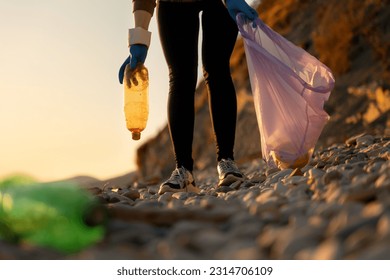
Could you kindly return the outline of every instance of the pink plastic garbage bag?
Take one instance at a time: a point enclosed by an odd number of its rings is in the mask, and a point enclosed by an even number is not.
[[[289,168],[302,168],[309,162],[319,137],[330,116],[323,109],[324,104],[328,99],[333,88],[335,80],[329,68],[303,49],[293,44],[282,36],[271,29],[259,18],[252,22],[247,21],[240,13],[237,17],[238,27],[243,39],[254,103],[260,134],[262,153],[263,157],[270,167]]]

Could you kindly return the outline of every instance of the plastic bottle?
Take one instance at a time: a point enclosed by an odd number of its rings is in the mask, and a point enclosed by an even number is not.
[[[127,128],[132,134],[132,140],[139,140],[141,136],[141,133],[146,127],[149,111],[149,102],[148,98],[149,92],[149,82],[148,69],[142,64],[138,64],[135,69],[131,70],[129,65],[126,66],[124,80],[123,82],[124,86],[124,108]]]
[[[19,242],[28,243],[37,246],[50,248],[65,253],[74,253],[101,240],[104,236],[105,229],[104,224],[106,217],[105,209],[98,203],[94,196],[76,184],[68,182],[42,183],[34,183],[30,180],[26,180],[17,176],[8,178],[0,182],[0,239],[10,242],[18,243]]]

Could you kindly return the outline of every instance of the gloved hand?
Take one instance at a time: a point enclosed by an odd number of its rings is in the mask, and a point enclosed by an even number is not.
[[[129,64],[131,69],[135,69],[138,63],[144,64],[147,54],[148,49],[146,45],[139,44],[135,44],[130,46],[130,55],[124,62],[120,68],[118,78],[121,85],[123,82],[124,75],[126,66]]]
[[[258,18],[258,14],[257,11],[247,4],[245,0],[226,0],[226,6],[230,15],[236,23],[236,15],[241,12],[242,13],[250,20],[253,21]]]

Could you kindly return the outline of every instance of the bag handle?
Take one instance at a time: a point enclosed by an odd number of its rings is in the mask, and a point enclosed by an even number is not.
[[[289,41],[285,39],[282,35],[274,31],[262,21],[259,17],[252,22],[252,25],[248,24],[251,22],[247,18],[243,13],[237,13],[237,25],[240,32],[244,39],[247,39],[247,44],[251,47],[262,53],[281,67],[288,67],[277,58],[271,55],[272,56],[267,55],[267,50],[257,43],[254,37],[255,32],[252,34],[246,31],[244,26],[252,26],[248,28],[260,29],[267,36],[285,53],[285,48],[281,42],[285,42],[293,48],[299,48]],[[327,94],[334,86],[334,81],[330,80],[328,86],[314,86],[314,87],[301,78],[294,70],[291,74],[307,89],[322,94]],[[321,64],[324,69],[331,73],[330,69],[325,65]],[[316,61],[318,60],[313,57]]]

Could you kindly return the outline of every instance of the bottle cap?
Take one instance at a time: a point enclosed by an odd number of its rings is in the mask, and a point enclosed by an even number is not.
[[[132,139],[135,140],[139,140],[141,136],[141,133],[139,132],[132,132]]]

